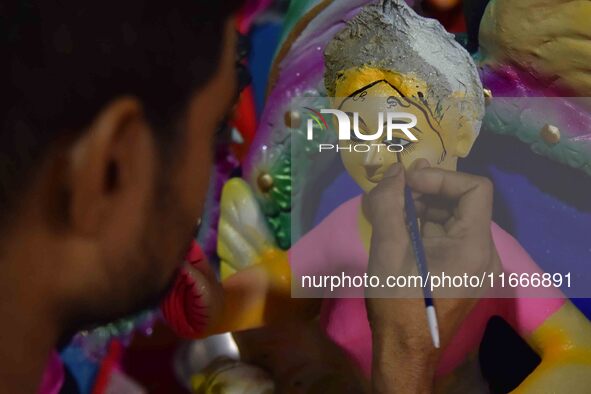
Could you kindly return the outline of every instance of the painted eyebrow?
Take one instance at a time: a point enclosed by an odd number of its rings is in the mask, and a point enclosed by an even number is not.
[[[385,83],[393,89],[406,101],[407,105],[403,105],[402,101],[398,97],[390,96],[391,98],[395,99],[400,106],[404,108],[408,108],[412,105],[421,111],[425,116],[430,127],[435,133],[439,135],[439,133],[436,128],[432,125],[431,121],[428,115],[423,108],[415,104],[402,93],[396,86],[392,85],[388,80],[382,79],[373,82],[357,90],[352,93],[338,106],[339,111],[345,103],[351,98],[376,85],[380,83]],[[421,101],[427,108],[430,115],[434,117],[433,113],[423,97],[419,96]]]
[[[440,133],[432,124],[430,118],[423,108],[413,103],[395,86],[388,81],[384,79],[373,82],[357,90],[352,93],[338,106],[339,111],[345,103],[351,98],[376,85],[383,82],[387,84],[397,92],[400,96],[408,100],[409,105],[413,105],[422,112],[425,116],[429,125],[433,132],[435,132],[439,139],[443,149],[442,160],[447,156],[447,150],[444,143],[443,144],[443,139]],[[429,106],[427,105],[430,114],[433,115]],[[421,101],[425,104],[424,99],[420,97]],[[398,102],[398,98],[394,97],[396,98]]]
[[[373,82],[369,84],[358,89],[345,98],[338,108],[340,110],[345,103],[351,98],[352,98],[366,90],[380,83],[386,83],[399,93],[402,97],[405,97],[403,93],[397,88],[384,79],[380,80],[374,81]]]

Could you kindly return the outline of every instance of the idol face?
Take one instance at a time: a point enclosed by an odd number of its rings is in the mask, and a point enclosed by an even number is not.
[[[394,129],[389,140],[384,124],[384,131],[380,136],[370,140],[358,138],[352,130],[350,140],[339,140],[339,152],[345,168],[359,186],[367,193],[380,182],[388,168],[400,161],[406,168],[419,158],[427,159],[432,166],[455,171],[457,164],[457,158],[467,155],[475,139],[475,134],[471,125],[466,124],[456,105],[447,105],[447,112],[443,115],[434,113],[435,109],[425,96],[426,85],[416,78],[377,69],[363,68],[345,71],[337,81],[336,97],[334,101],[335,107],[349,115],[351,125],[356,124],[359,132],[365,135],[379,135],[380,121],[384,121],[388,112],[410,113],[416,117],[417,124],[408,130],[416,137],[415,141],[400,129]]]

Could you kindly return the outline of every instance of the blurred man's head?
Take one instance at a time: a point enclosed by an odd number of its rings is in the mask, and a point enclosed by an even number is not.
[[[236,95],[235,68],[235,41],[231,15],[236,8],[232,1],[199,1],[105,0],[94,2],[76,0],[44,1],[22,1],[0,4],[1,87],[0,94],[0,265],[2,280],[0,297],[31,297],[51,308],[58,306],[57,316],[71,327],[121,316],[156,300],[170,282],[186,250],[204,202],[216,129],[228,112]]]

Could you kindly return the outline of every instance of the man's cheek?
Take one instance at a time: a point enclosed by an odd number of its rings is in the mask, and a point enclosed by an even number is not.
[[[213,159],[209,145],[205,141],[193,150],[194,154],[190,155],[189,160],[187,160],[187,166],[185,174],[185,193],[184,197],[188,207],[192,207],[191,211],[197,216],[201,215],[206,194],[208,192],[210,176],[213,169],[212,161]]]

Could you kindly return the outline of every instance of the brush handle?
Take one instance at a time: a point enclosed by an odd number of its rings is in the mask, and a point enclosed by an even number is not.
[[[435,347],[439,349],[440,343],[437,317],[433,302],[433,298],[430,286],[429,278],[425,250],[420,234],[419,225],[411,189],[405,184],[405,206],[406,220],[411,243],[414,252],[418,271],[422,278],[423,286],[422,288],[426,310],[428,323],[432,340]]]

